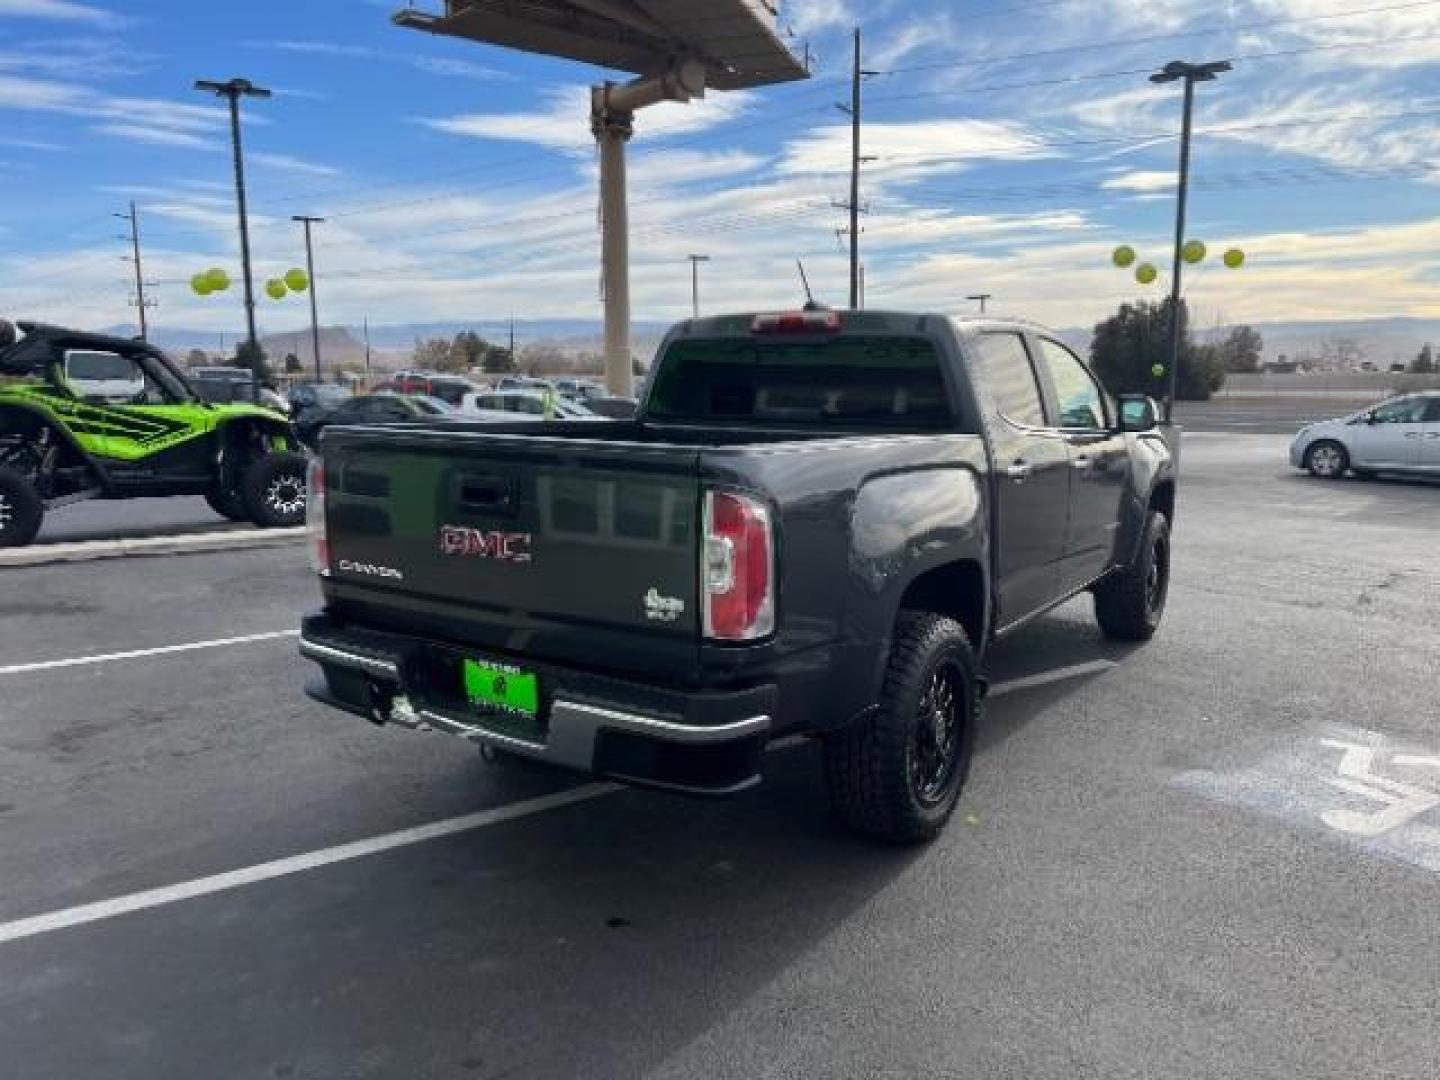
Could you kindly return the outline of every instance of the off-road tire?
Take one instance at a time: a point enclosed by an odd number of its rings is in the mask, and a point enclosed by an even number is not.
[[[974,651],[963,627],[954,620],[927,612],[902,612],[897,624],[878,705],[869,714],[824,740],[823,754],[826,783],[833,813],[846,828],[869,838],[900,846],[932,840],[943,828],[956,807],[969,770],[982,705]],[[923,722],[922,706],[941,671],[959,676],[949,760],[949,773],[940,792],[927,800],[918,787],[914,767]]]
[[[258,459],[244,471],[239,489],[249,519],[262,528],[291,527],[303,524],[305,517],[305,484],[307,461],[304,455],[291,452],[277,452]]]
[[[1304,457],[1305,468],[1313,476],[1320,479],[1337,480],[1343,478],[1350,467],[1350,461],[1347,449],[1337,441],[1323,439],[1315,442],[1306,449]]]
[[[246,522],[251,520],[251,516],[246,508],[244,501],[240,493],[236,490],[207,492],[205,496],[208,505],[219,515],[233,522]]]
[[[44,515],[43,501],[33,485],[22,475],[12,469],[0,466],[0,548],[26,546],[32,541],[40,529]]]
[[[1128,641],[1148,641],[1154,636],[1162,620],[1170,582],[1170,532],[1168,519],[1163,513],[1153,510],[1148,514],[1139,552],[1131,565],[1114,573],[1098,584],[1093,591],[1095,615],[1104,634],[1112,639]]]

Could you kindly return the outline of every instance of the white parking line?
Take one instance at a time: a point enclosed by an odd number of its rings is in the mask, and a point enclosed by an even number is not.
[[[603,782],[589,784],[545,796],[214,875],[0,924],[0,944],[32,937],[300,873],[460,833],[512,821],[623,790],[622,786]],[[994,684],[989,692],[992,697],[1107,671],[1119,665],[1104,659]],[[96,658],[54,662],[54,666],[182,650],[293,635],[292,631]],[[808,740],[793,735],[770,744],[770,751],[785,750]]]
[[[11,675],[112,662],[117,661],[224,647],[228,646],[294,637],[300,633],[298,629],[269,632],[122,652],[13,665],[0,667],[0,675]]]
[[[593,783],[565,791],[404,830],[185,882],[0,924],[0,944],[73,927],[299,873],[467,831],[492,826],[606,795],[621,789],[615,784]]]
[[[994,684],[990,689],[989,698],[994,698],[1071,679],[1104,673],[1118,666],[1117,661],[1107,660],[1096,660]]]

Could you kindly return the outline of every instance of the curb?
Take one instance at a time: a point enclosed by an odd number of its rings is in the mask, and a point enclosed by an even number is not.
[[[11,549],[0,549],[0,567],[25,567],[133,556],[173,555],[281,547],[303,541],[307,529],[301,527],[261,530],[226,531],[170,536],[157,536],[95,541],[68,542]]]

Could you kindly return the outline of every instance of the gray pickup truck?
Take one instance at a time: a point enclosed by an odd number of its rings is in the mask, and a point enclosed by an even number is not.
[[[327,429],[309,481],[312,557],[322,582],[324,609],[304,619],[300,651],[322,669],[306,689],[314,698],[375,722],[448,732],[489,749],[649,787],[704,794],[732,794],[760,781],[766,743],[795,733],[820,739],[835,814],[857,832],[892,842],[930,839],[951,816],[967,774],[984,697],[983,653],[994,640],[1088,589],[1101,627],[1112,637],[1143,641],[1157,630],[1167,596],[1178,449],[1147,397],[1112,400],[1076,354],[1033,324],[906,313],[806,311],[689,320],[666,337],[637,418],[613,423],[422,424]]]

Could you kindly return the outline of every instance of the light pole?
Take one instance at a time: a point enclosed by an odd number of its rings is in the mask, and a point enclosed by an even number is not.
[[[971,294],[965,298],[969,301],[978,302],[980,307],[980,313],[982,316],[986,314],[988,302],[994,297],[994,294],[988,293]]]
[[[305,240],[307,264],[307,272],[309,280],[309,296],[312,320],[312,346],[317,384],[323,382],[321,363],[316,292],[316,279],[314,265],[311,229],[313,224],[323,223],[325,218],[303,215],[294,215],[291,220],[303,224]]]
[[[259,347],[255,322],[255,311],[241,137],[239,103],[241,97],[268,98],[272,96],[270,90],[255,86],[247,79],[233,78],[226,82],[199,80],[194,84],[197,90],[227,99],[229,108],[233,159],[235,175],[243,273],[244,297],[247,327],[247,335],[254,377],[252,381],[252,400],[258,404],[261,369]]]
[[[692,310],[694,318],[699,319],[699,267],[701,263],[712,261],[709,255],[691,254],[687,257],[691,261],[692,269]]]
[[[1172,420],[1178,385],[1178,374],[1182,351],[1183,328],[1180,308],[1182,288],[1183,259],[1182,255],[1185,237],[1195,83],[1214,81],[1219,74],[1233,69],[1229,61],[1219,61],[1200,64],[1172,61],[1164,69],[1150,76],[1150,81],[1156,85],[1184,81],[1183,116],[1181,137],[1175,239],[1171,293],[1171,355],[1164,416],[1168,423]]]

